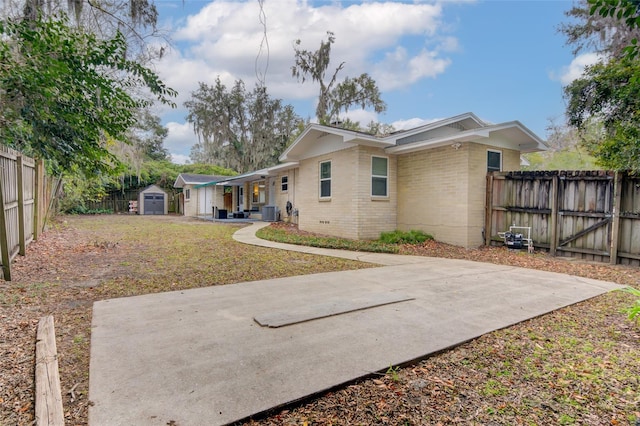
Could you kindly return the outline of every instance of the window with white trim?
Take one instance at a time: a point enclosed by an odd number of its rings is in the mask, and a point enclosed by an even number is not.
[[[325,161],[319,163],[319,169],[320,189],[319,187],[320,194],[320,198],[331,198],[331,161]]]
[[[487,153],[487,172],[502,171],[502,151],[488,150]]]
[[[281,192],[287,192],[288,190],[288,175],[286,175],[281,177]]]
[[[252,203],[260,204],[264,204],[266,199],[266,189],[265,180],[260,180],[262,181],[257,181],[252,183]]]
[[[388,158],[372,156],[371,171],[371,195],[379,197],[388,197]]]
[[[190,198],[190,189],[186,189],[184,190],[185,200],[189,200]]]

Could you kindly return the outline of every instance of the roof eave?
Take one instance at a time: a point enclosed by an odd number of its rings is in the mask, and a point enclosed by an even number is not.
[[[392,148],[387,149],[387,153],[399,154],[415,152],[425,149],[430,149],[451,144],[467,142],[474,142],[481,143],[483,139],[488,140],[492,133],[514,128],[516,128],[528,137],[531,141],[518,144],[517,148],[520,152],[525,153],[540,151],[545,150],[548,148],[542,139],[541,139],[518,121],[513,121],[494,125],[489,125],[485,127],[466,131],[451,135],[419,142],[396,146]]]
[[[183,179],[181,174],[179,174],[175,181],[173,185],[174,188],[183,188],[185,184],[184,179]],[[183,183],[178,183],[181,181]]]
[[[304,142],[306,137],[313,131],[317,131],[342,137],[342,141],[346,147],[357,145],[362,145],[374,147],[385,148],[395,145],[395,141],[388,137],[381,138],[364,133],[356,131],[317,124],[310,124],[295,140],[279,157],[279,161],[284,162],[295,162],[304,158],[304,154],[293,156],[292,153],[298,145]],[[304,149],[301,151],[304,153]]]
[[[396,146],[387,149],[387,153],[398,154],[415,152],[425,149],[430,149],[456,143],[470,142],[482,138],[489,138],[490,132],[483,128],[481,129],[476,129],[463,132],[452,135],[441,137],[419,142]]]

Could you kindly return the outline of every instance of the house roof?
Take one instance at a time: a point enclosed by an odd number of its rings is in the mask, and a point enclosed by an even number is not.
[[[545,142],[518,121],[504,123],[491,125],[487,124],[481,127],[466,130],[462,129],[458,131],[444,134],[429,134],[424,132],[412,133],[410,137],[404,136],[398,139],[396,146],[389,148],[387,152],[396,154],[416,152],[426,149],[466,142],[473,142],[498,147],[516,150],[523,153],[547,150]]]
[[[311,123],[303,132],[280,156],[280,161],[297,161],[359,145],[379,147],[390,153],[400,154],[414,152],[462,142],[474,142],[526,152],[546,150],[546,145],[542,139],[517,120],[498,124],[490,124],[479,119],[475,114],[469,112],[410,129],[396,132],[386,136],[376,136],[366,133]]]
[[[296,161],[351,147],[357,145],[364,145],[385,148],[394,144],[379,137],[366,133],[329,126],[317,124],[310,124],[303,132],[283,153],[280,157],[280,161]]]
[[[178,175],[178,176],[173,186],[176,188],[182,188],[186,185],[199,185],[212,182],[216,182],[230,178],[228,176],[212,175],[196,174],[192,174],[182,173]]]
[[[247,182],[254,181],[258,179],[276,175],[280,172],[294,168],[298,166],[299,162],[289,162],[281,164],[275,166],[254,171],[237,176],[229,177],[225,180],[218,182],[217,185],[226,186],[237,186]]]

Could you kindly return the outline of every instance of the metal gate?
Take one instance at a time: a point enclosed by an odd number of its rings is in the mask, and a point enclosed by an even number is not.
[[[165,194],[159,193],[144,193],[144,215],[164,215],[164,200]]]

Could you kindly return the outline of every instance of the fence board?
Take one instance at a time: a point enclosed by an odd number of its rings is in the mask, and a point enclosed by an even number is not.
[[[486,244],[502,243],[497,232],[505,232],[511,225],[531,227],[531,237],[536,247],[548,249],[551,255],[576,257],[596,261],[640,265],[640,177],[609,171],[539,171],[533,172],[491,172],[492,185],[488,187],[487,200],[492,200],[487,206],[485,237]]]
[[[36,162],[32,159],[22,155],[18,152],[0,145],[0,256],[4,279],[8,281],[11,277],[11,263],[17,254],[25,255],[26,251],[26,246],[33,240],[38,228],[44,226],[44,222],[38,219],[35,212],[38,198],[37,184],[43,185],[45,179],[43,172],[40,176],[36,170]]]

